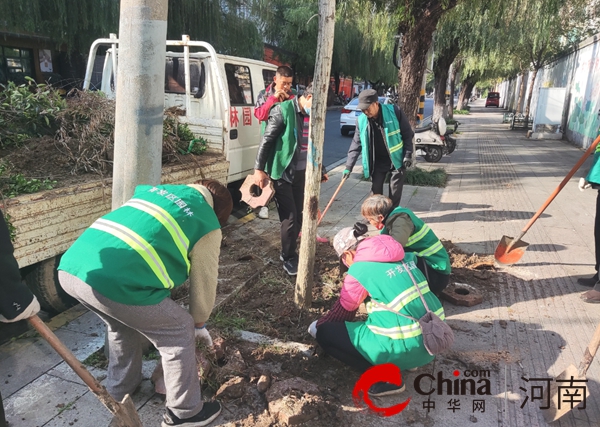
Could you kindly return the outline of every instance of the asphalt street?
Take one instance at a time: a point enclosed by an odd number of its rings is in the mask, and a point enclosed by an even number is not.
[[[325,138],[323,158],[323,165],[328,166],[333,164],[346,157],[354,133],[352,131],[349,136],[342,136],[340,132],[340,117],[341,113],[339,109],[334,110],[329,110],[327,113],[325,125]],[[433,98],[426,98],[425,103],[425,116],[431,115],[433,110]]]

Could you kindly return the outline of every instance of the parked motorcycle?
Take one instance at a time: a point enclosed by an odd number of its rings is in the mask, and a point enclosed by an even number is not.
[[[456,130],[458,126],[458,121],[454,125],[454,129],[449,129],[444,119],[440,118],[438,122],[431,122],[424,127],[415,129],[414,141],[415,151],[420,150],[424,153],[423,157],[428,162],[435,163],[439,162],[444,154],[451,154],[457,147],[457,142],[455,138],[451,136]]]

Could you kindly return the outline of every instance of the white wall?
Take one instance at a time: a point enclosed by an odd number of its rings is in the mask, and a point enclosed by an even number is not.
[[[578,146],[586,148],[591,144],[598,134],[600,122],[598,114],[600,107],[600,33],[581,43],[577,50],[561,58],[540,70],[537,75],[533,91],[530,117],[534,116],[540,87],[566,87],[566,97],[562,128],[566,139]],[[501,101],[501,107],[515,112],[522,76],[500,83]],[[531,72],[526,75],[528,89]],[[523,112],[527,94],[526,94],[523,101]]]

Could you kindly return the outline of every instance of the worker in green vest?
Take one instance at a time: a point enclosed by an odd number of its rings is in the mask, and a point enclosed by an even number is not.
[[[359,156],[362,155],[363,172],[365,179],[371,178],[372,182],[371,190],[372,194],[383,194],[383,188],[386,177],[391,172],[389,184],[389,196],[393,202],[394,206],[399,206],[405,178],[405,170],[412,165],[413,146],[413,139],[414,133],[407,117],[397,105],[380,103],[377,92],[372,89],[366,89],[359,94],[358,110],[364,113],[358,116],[357,123],[352,142],[350,146],[343,177],[349,176]]]
[[[308,159],[309,129],[310,114],[313,95],[311,83],[300,96],[284,102],[274,104],[270,110],[269,115],[262,139],[258,149],[255,165],[254,179],[257,186],[264,189],[272,179],[275,192],[274,198],[276,203],[281,224],[281,248],[280,259],[283,263],[283,269],[291,276],[297,275],[298,267],[297,241],[302,225],[302,214],[304,202],[305,174]],[[322,180],[326,182],[327,176],[322,168]]]
[[[196,341],[212,346],[212,340],[205,326],[215,301],[220,247],[222,238],[220,227],[225,224],[232,210],[232,200],[228,189],[215,180],[202,180],[190,185],[141,185],[136,188],[133,197],[121,207],[96,220],[73,244],[62,257],[58,270],[59,280],[64,290],[101,318],[108,325],[109,363],[106,387],[110,394],[119,401],[136,390],[142,379],[142,352],[143,336],[160,352],[166,388],[166,409],[162,426],[207,425],[219,415],[222,406],[217,401],[202,402],[195,355]],[[170,298],[170,291],[182,284],[190,277],[189,313]]]
[[[418,259],[417,266],[426,277],[433,293],[439,296],[441,292],[449,283],[451,268],[451,262],[448,254],[441,242],[430,227],[426,224],[409,209],[399,206],[394,208],[392,200],[382,195],[372,195],[365,200],[361,207],[361,215],[377,229],[381,230],[381,234],[388,234],[401,244],[406,252],[416,253]]]
[[[592,303],[600,303],[600,282],[598,273],[600,266],[600,145],[598,145],[594,154],[591,167],[585,178],[580,178],[579,185],[579,189],[582,191],[591,187],[598,190],[598,194],[596,202],[595,223],[594,230],[595,252],[595,274],[589,278],[582,278],[578,279],[578,283],[583,286],[594,288],[582,294],[582,298],[585,302]]]
[[[439,300],[430,290],[425,277],[416,266],[416,255],[404,251],[401,245],[389,235],[378,235],[362,240],[354,246],[351,239],[333,239],[347,242],[345,248],[335,247],[341,259],[349,268],[342,287],[339,298],[327,314],[311,324],[309,331],[323,349],[327,353],[358,371],[363,372],[375,365],[391,363],[403,370],[412,370],[431,362],[434,358],[424,346],[418,319],[427,313],[422,297],[430,310],[444,321],[444,311]],[[385,382],[379,382],[370,387],[369,396],[374,397],[401,393],[405,388],[403,384],[397,385]],[[353,321],[360,304],[365,301],[368,318],[363,321]],[[349,228],[339,233],[353,230]]]

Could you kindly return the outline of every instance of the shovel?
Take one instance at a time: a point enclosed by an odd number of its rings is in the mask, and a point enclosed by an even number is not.
[[[589,389],[586,382],[586,373],[600,345],[600,324],[599,324],[583,356],[578,368],[571,364],[566,370],[561,373],[551,385],[549,392],[550,404],[550,408],[543,411],[543,415],[547,423],[557,420],[570,411],[580,403],[585,401],[589,395]],[[565,403],[561,398],[568,397],[567,390],[573,399]],[[562,380],[567,382],[557,382]],[[561,389],[566,391],[561,393]],[[584,392],[587,396],[582,396]],[[575,393],[578,393],[575,398]]]
[[[600,136],[598,136],[558,186],[522,230],[518,237],[514,238],[507,236],[503,236],[496,248],[494,256],[497,261],[502,264],[511,265],[519,261],[522,257],[529,244],[520,240],[545,210],[585,161],[595,150],[600,140]]]
[[[346,177],[343,177],[339,185],[333,195],[331,199],[321,214],[318,219],[317,226],[320,224],[323,218],[335,199],[342,187],[342,186],[347,179],[347,175]]]
[[[27,319],[30,323],[37,331],[54,349],[75,372],[114,416],[109,427],[143,427],[135,407],[129,395],[126,395],[121,403],[117,402],[107,391],[105,387],[98,382],[73,354],[56,336],[38,316],[35,315]]]

